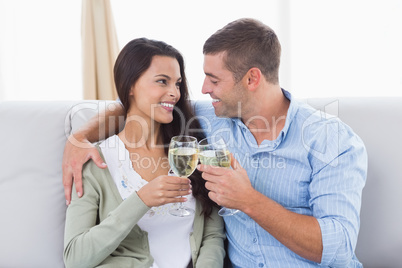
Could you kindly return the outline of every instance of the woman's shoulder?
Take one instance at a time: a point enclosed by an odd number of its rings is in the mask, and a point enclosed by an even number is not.
[[[84,164],[82,174],[84,179],[83,182],[87,181],[93,185],[101,185],[105,183],[109,178],[110,174],[108,168],[102,168],[98,167],[92,159],[90,159]],[[95,145],[95,146],[99,153],[102,159],[104,160],[104,157],[101,150],[99,146],[99,144]]]

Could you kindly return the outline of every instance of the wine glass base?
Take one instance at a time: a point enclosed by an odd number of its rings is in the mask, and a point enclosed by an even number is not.
[[[219,210],[218,214],[221,216],[230,216],[234,215],[240,211],[236,209],[231,209],[223,207]]]
[[[195,211],[193,209],[187,208],[177,208],[169,210],[169,213],[174,216],[183,217],[190,216],[195,214]]]

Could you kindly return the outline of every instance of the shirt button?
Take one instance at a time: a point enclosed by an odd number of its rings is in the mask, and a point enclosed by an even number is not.
[[[257,243],[257,239],[255,237],[253,240],[253,243]]]
[[[265,265],[263,263],[259,263],[259,267],[263,267]]]

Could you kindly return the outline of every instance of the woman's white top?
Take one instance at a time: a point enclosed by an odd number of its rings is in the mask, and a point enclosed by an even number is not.
[[[150,252],[154,260],[153,268],[187,267],[191,259],[190,238],[190,234],[193,230],[193,226],[194,216],[180,217],[171,215],[168,211],[173,208],[177,208],[180,203],[174,203],[157,207],[153,207],[139,220],[138,224],[140,228],[148,233]],[[130,159],[130,154],[123,143],[116,134],[100,144],[100,146],[109,170],[123,200],[125,200],[128,196],[148,183],[135,171],[141,167],[148,168],[158,168],[159,163],[147,158],[142,158],[132,154],[133,164]],[[195,210],[195,200],[192,194],[187,196],[187,201],[184,205]]]

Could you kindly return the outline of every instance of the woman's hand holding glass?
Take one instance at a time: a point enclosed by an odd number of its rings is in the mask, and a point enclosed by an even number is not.
[[[230,153],[224,140],[221,138],[212,137],[210,141],[206,138],[199,142],[199,157],[201,164],[205,165],[209,165],[227,168],[231,168],[231,160]],[[222,207],[218,213],[221,216],[230,216],[235,214],[239,212],[239,210]]]
[[[145,204],[149,207],[155,207],[164,205],[170,203],[183,202],[187,201],[185,197],[177,197],[180,196],[184,196],[190,194],[191,192],[190,180],[186,178],[182,178],[174,176],[163,175],[155,178],[145,185],[139,190],[137,192],[138,195]]]
[[[198,143],[196,137],[186,136],[176,136],[171,139],[169,146],[169,150],[168,157],[170,166],[173,171],[176,175],[180,177],[185,178],[189,177],[194,171],[198,163]],[[168,212],[175,216],[181,216],[179,217],[194,215],[194,210],[190,208],[184,206],[181,201],[179,208],[172,209]]]

